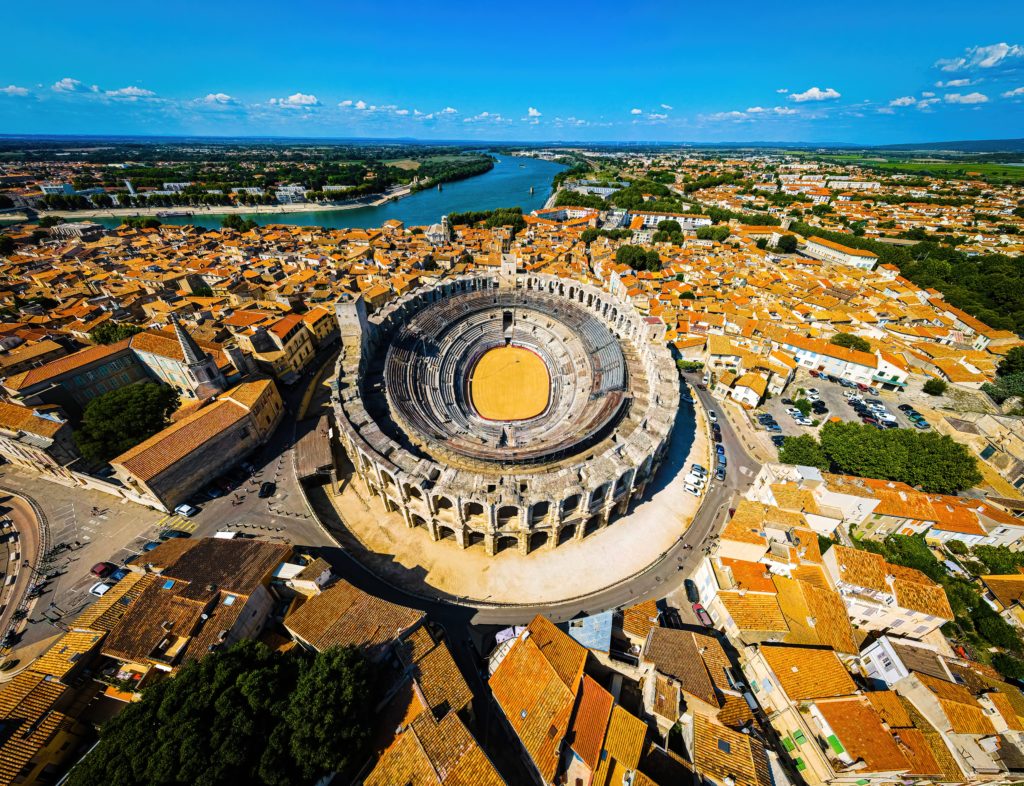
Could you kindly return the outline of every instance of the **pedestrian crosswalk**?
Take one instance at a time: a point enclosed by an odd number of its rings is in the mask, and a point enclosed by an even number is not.
[[[198,526],[196,522],[180,515],[168,514],[157,522],[158,529],[162,531],[171,529],[186,532],[194,532]]]

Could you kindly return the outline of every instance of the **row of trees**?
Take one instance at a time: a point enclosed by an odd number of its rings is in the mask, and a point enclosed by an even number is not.
[[[176,676],[144,689],[140,702],[132,703],[102,727],[98,744],[70,773],[68,786],[169,786],[173,784],[297,786],[316,783],[327,774],[340,771],[351,778],[367,758],[378,688],[374,667],[354,648],[337,648],[310,656],[299,648],[280,654],[255,641],[244,641],[225,650],[214,652],[182,668]]]
[[[460,213],[453,213],[449,215],[449,220],[452,226],[461,225],[471,225],[483,222],[484,226],[488,228],[493,228],[501,226],[509,226],[516,232],[526,227],[521,208],[517,206],[484,211],[471,211]]]
[[[857,423],[828,422],[821,428],[820,441],[808,434],[786,438],[779,452],[779,460],[785,463],[805,465],[850,475],[903,482],[926,492],[950,494],[975,486],[983,480],[975,458],[966,446],[935,432],[919,432],[906,429],[878,429]]]

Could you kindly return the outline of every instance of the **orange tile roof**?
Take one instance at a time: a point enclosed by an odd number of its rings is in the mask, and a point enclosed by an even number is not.
[[[792,701],[799,702],[813,699],[851,695],[858,689],[848,672],[833,650],[827,649],[778,645],[764,645],[759,649],[762,655],[775,674],[782,688]]]

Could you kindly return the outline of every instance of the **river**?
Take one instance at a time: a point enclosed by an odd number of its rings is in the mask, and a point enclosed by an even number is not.
[[[542,207],[550,195],[554,175],[564,169],[563,165],[535,158],[497,155],[498,161],[489,172],[463,180],[442,184],[442,190],[428,189],[380,206],[343,210],[261,214],[241,214],[243,218],[254,220],[258,224],[282,224],[336,228],[364,228],[381,226],[387,220],[396,219],[408,226],[428,225],[439,222],[442,215],[460,212],[518,206],[526,213]],[[203,214],[190,217],[169,217],[159,219],[166,224],[189,224],[211,228],[218,228],[223,216],[218,214]],[[121,218],[99,218],[93,220],[109,228],[119,226]]]

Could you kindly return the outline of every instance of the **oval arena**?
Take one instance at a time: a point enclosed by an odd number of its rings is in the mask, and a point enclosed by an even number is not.
[[[655,320],[648,322],[632,306],[597,288],[544,275],[480,274],[450,278],[404,295],[370,318],[361,299],[338,302],[336,308],[342,339],[334,409],[339,435],[358,479],[409,527],[424,527],[433,540],[450,540],[465,548],[480,546],[490,555],[510,548],[524,554],[586,537],[624,513],[641,497],[667,449],[679,401],[678,374]]]

